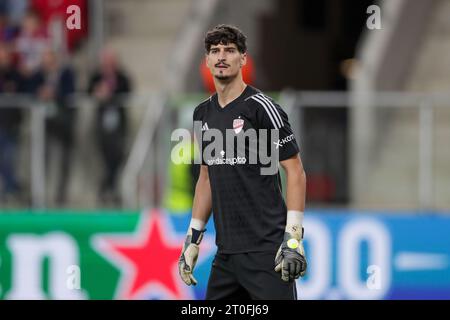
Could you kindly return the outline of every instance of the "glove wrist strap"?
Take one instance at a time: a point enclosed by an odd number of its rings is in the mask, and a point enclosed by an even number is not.
[[[205,228],[204,230],[205,224],[205,222],[199,219],[193,218],[192,217],[189,227],[188,232],[188,236],[191,235],[190,243],[193,243],[199,245],[202,240],[203,236],[203,234],[206,230]]]
[[[302,226],[303,222],[304,212],[295,210],[289,210],[287,213],[287,218],[286,227],[285,231],[290,234],[292,238],[299,240],[303,239],[303,228]]]
[[[192,243],[194,243],[198,245],[200,244],[203,238],[203,235],[206,230],[207,229],[201,230],[197,230],[193,228],[191,228],[192,235],[191,242]]]

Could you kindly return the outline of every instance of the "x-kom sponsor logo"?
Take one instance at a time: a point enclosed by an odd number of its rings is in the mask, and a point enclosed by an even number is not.
[[[277,150],[280,147],[282,147],[289,142],[295,139],[293,134],[290,135],[285,137],[286,138],[280,139],[276,142],[274,142],[274,143],[276,147]]]

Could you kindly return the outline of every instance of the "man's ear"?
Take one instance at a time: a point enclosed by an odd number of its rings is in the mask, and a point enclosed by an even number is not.
[[[247,53],[243,53],[242,55],[241,53],[241,57],[240,66],[242,67],[246,65],[247,61]]]

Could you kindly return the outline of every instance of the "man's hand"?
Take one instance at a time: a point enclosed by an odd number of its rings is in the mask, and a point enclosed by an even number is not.
[[[188,285],[197,285],[197,280],[193,276],[193,271],[198,258],[199,250],[199,245],[203,237],[203,233],[207,230],[200,231],[193,228],[189,228],[181,254],[178,265],[179,267],[179,272],[180,276],[184,282]]]
[[[275,272],[281,272],[281,276],[282,280],[291,282],[305,275],[307,267],[307,263],[304,250],[302,241],[303,235],[303,229],[299,232],[285,232],[283,242],[278,250],[275,260]]]

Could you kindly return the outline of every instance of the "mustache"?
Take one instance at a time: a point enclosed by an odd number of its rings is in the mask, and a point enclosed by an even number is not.
[[[218,62],[220,63],[215,64],[215,67],[221,66],[225,66],[228,67],[229,65],[223,62]]]

